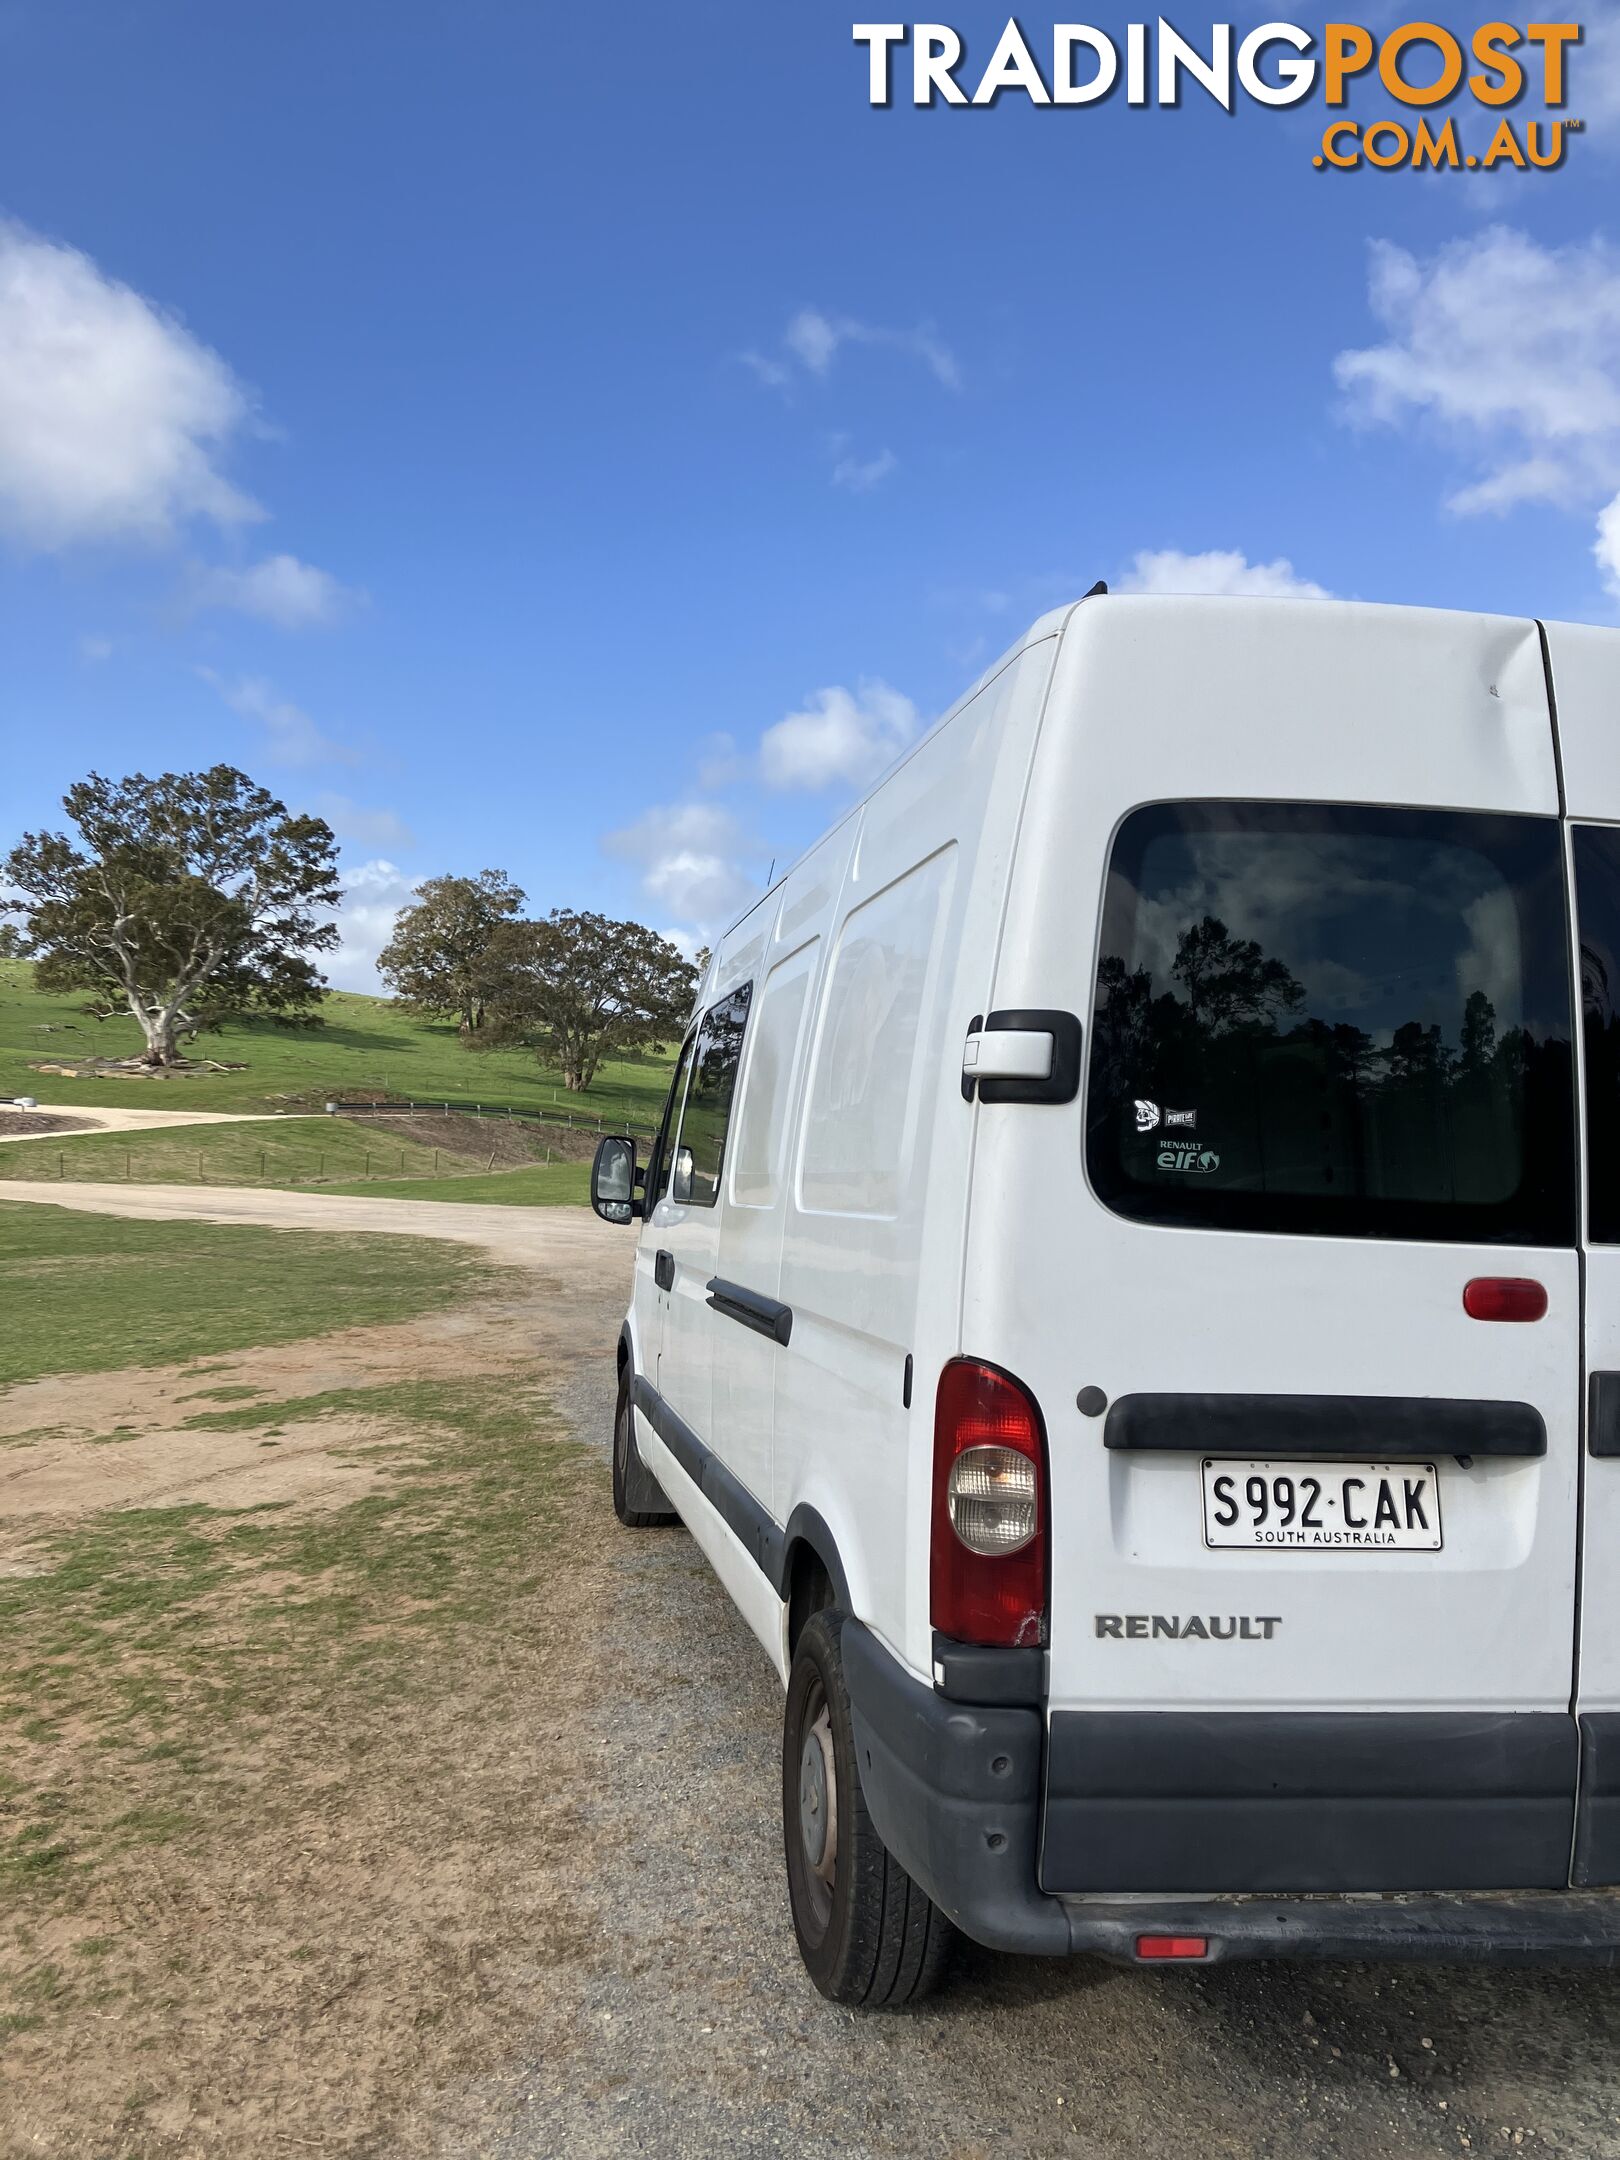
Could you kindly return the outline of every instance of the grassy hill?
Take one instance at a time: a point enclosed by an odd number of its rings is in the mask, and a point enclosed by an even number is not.
[[[558,1075],[518,1048],[476,1053],[463,1047],[453,1026],[412,1019],[387,1000],[350,993],[332,993],[321,1006],[325,1025],[312,1031],[287,1031],[258,1021],[197,1039],[191,1054],[245,1067],[239,1071],[158,1078],[72,1079],[32,1071],[32,1063],[134,1055],[142,1045],[133,1020],[94,1021],[77,1010],[78,1000],[38,994],[27,963],[0,962],[0,1095],[29,1094],[58,1105],[167,1106],[245,1112],[319,1108],[324,1099],[365,1100],[381,1093],[397,1099],[447,1104],[454,1109],[508,1105],[532,1115],[645,1132],[655,1123],[667,1089],[672,1053],[610,1062],[589,1091],[570,1096]]]

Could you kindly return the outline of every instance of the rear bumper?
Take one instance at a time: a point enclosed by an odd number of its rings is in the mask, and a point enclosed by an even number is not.
[[[1134,1963],[1139,1934],[1202,1936],[1208,1941],[1207,1961],[1277,1957],[1620,1965],[1620,1891],[1464,1891],[1453,1894],[1137,1896],[1047,1894],[1040,1886],[1045,1738],[1043,1713],[1034,1707],[965,1704],[944,1698],[906,1672],[859,1622],[849,1620],[842,1637],[862,1787],[875,1827],[902,1865],[967,1936],[993,1949],[1040,1955],[1093,1954]]]

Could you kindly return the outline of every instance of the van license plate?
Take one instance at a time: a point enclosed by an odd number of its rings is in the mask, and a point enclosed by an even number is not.
[[[1435,1463],[1325,1463],[1321,1461],[1243,1461],[1205,1457],[1202,1467],[1204,1541],[1208,1547],[1314,1551],[1439,1550],[1442,1546],[1439,1485]]]

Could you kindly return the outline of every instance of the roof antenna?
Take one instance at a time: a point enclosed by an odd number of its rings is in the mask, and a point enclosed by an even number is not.
[[[768,890],[774,881],[774,856],[771,860],[766,882]]]
[[[1100,579],[1083,595],[1084,599],[1107,595],[1109,590],[1105,581]]]

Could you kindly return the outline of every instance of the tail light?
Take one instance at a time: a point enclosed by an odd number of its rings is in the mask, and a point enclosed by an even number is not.
[[[973,1360],[957,1359],[944,1366],[936,1399],[931,1566],[932,1626],[958,1641],[1001,1646],[1037,1644],[1045,1640],[1049,1533],[1045,1437],[1038,1409],[1023,1388],[1005,1373]]]
[[[1208,1941],[1207,1937],[1155,1935],[1144,1935],[1136,1937],[1136,1956],[1143,1960],[1186,1959],[1204,1959],[1208,1953]]]
[[[1535,1322],[1544,1317],[1548,1308],[1547,1292],[1541,1283],[1532,1279],[1505,1277],[1472,1278],[1464,1287],[1463,1302],[1465,1312],[1476,1320],[1510,1322]]]

